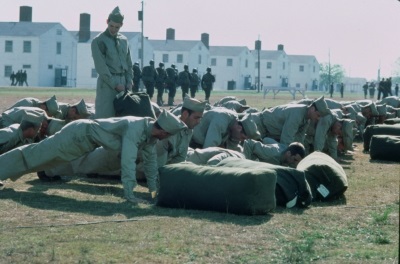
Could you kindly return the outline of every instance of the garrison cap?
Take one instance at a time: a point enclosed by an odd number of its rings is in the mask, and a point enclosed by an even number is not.
[[[195,112],[199,112],[203,113],[205,109],[206,105],[206,101],[202,102],[196,99],[192,98],[188,96],[185,96],[182,107],[186,108]]]
[[[244,130],[244,131],[248,138],[256,140],[260,140],[261,138],[261,136],[259,132],[256,124],[254,120],[253,119],[251,114],[248,114],[244,116],[240,121]]]
[[[313,103],[315,104],[316,108],[316,109],[320,114],[322,117],[327,115],[331,113],[328,108],[327,104],[324,99],[324,96],[322,96],[317,99],[315,99]]]
[[[246,99],[242,99],[237,101],[239,102],[239,103],[243,105],[247,105],[247,103]]]
[[[90,116],[90,113],[89,113],[85,102],[83,98],[80,102],[74,105],[71,106],[76,107],[77,110],[79,115],[83,118],[86,118]]]
[[[222,106],[235,111],[237,112],[242,108],[246,109],[250,108],[250,106],[241,104],[239,101],[231,100],[233,101],[228,101],[222,104]]]
[[[207,67],[206,71],[209,72],[211,72],[211,68],[209,67]]]
[[[175,64],[171,64],[171,67],[175,69],[176,65],[175,67]]]
[[[56,116],[60,114],[61,114],[57,100],[55,95],[52,96],[52,97],[45,102],[46,106],[47,106],[48,112],[51,116]]]
[[[151,101],[151,105],[155,113],[156,117],[161,113],[161,108],[156,103]]]
[[[49,123],[46,133],[47,131],[47,135],[54,135],[54,134],[62,129],[62,127],[66,125],[66,121],[64,120],[54,118],[50,118],[52,119],[49,119]]]
[[[373,102],[369,104],[364,106],[365,107],[369,107],[371,110],[373,116],[378,116],[379,114],[379,113],[374,102]]]
[[[342,122],[342,134],[345,150],[352,150],[353,136],[353,130],[354,124],[353,126],[354,121],[347,119],[343,119]]]
[[[387,109],[386,104],[382,104],[380,105],[376,105],[377,110],[380,116],[386,116],[387,112]]]
[[[124,17],[120,11],[119,7],[117,7],[119,6],[115,7],[113,11],[109,14],[108,19],[116,23],[121,23],[122,25],[124,18]]]
[[[177,117],[173,114],[163,109],[159,116],[157,120],[157,122],[162,129],[172,135],[173,135],[187,128],[187,126]]]
[[[164,63],[160,62],[159,65],[159,67],[163,67],[164,65]]]
[[[139,66],[139,62],[136,62],[133,64]]]
[[[28,113],[22,118],[21,123],[21,125],[27,123],[32,124],[36,127],[42,126],[41,125],[43,121],[46,117],[44,114],[39,114],[39,115]]]

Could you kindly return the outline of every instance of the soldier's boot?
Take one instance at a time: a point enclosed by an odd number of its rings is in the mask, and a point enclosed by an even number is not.
[[[174,102],[173,97],[169,97],[168,100],[168,106],[175,106]]]
[[[157,97],[157,103],[159,106],[163,106],[163,102],[162,97],[158,96]]]

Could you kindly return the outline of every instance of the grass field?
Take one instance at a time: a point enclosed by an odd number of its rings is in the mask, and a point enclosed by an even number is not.
[[[35,174],[29,174],[14,182],[5,180],[5,186],[0,189],[0,263],[311,263],[399,263],[399,193],[400,163],[370,161],[368,154],[362,153],[362,142],[357,142],[354,154],[344,156],[343,166],[348,178],[349,186],[344,199],[328,203],[314,203],[306,210],[278,208],[271,214],[264,216],[242,216],[204,211],[169,209],[143,204],[135,207],[123,201],[120,180],[113,178],[64,177],[62,182],[46,183],[40,182]],[[2,87],[0,91],[0,110],[3,111],[20,98],[31,97],[46,99],[55,94],[59,101],[74,103],[83,98],[90,103],[94,103],[95,90],[64,88],[16,88]],[[289,93],[279,93],[274,101],[269,93],[266,99],[254,91],[223,91],[212,93],[211,102],[228,95],[234,95],[259,109],[289,102],[292,98]],[[138,197],[147,199],[147,190],[143,185],[135,190]],[[362,99],[362,94],[351,94],[346,100]],[[318,97],[319,93],[310,93],[309,98]],[[204,98],[204,93],[200,92],[198,98]],[[180,100],[180,90],[176,97]]]

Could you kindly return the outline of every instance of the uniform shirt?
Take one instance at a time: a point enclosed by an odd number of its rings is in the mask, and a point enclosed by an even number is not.
[[[270,164],[281,165],[281,160],[282,152],[286,150],[287,146],[279,143],[275,141],[269,143],[272,144],[265,144],[261,142],[249,139],[245,139],[243,146],[243,152],[246,158],[247,159],[270,163]]]
[[[0,155],[12,149],[22,145],[31,143],[34,142],[30,139],[25,139],[23,136],[22,131],[19,124],[13,124],[5,128],[1,129],[0,130]]]
[[[243,159],[245,159],[245,156],[240,152],[233,150],[217,147],[208,147],[210,148],[200,149],[193,149],[189,148],[186,159],[189,162],[191,162],[198,165],[215,165],[225,158],[232,157]]]
[[[182,162],[186,160],[188,150],[190,141],[192,137],[193,131],[192,129],[185,129],[180,132],[165,139],[158,141],[156,145],[158,168],[167,164],[172,164]]]
[[[95,37],[92,42],[91,47],[92,55],[97,73],[102,81],[107,84],[109,88],[113,90],[120,82],[119,78],[112,74],[123,74],[125,80],[125,84],[131,84],[133,77],[133,67],[128,40],[125,36],[119,33],[114,37],[107,30]]]
[[[205,112],[201,121],[193,130],[193,141],[198,144],[202,145],[203,148],[212,147],[217,147],[222,145],[228,141],[229,135],[229,129],[238,119],[237,113],[222,107],[216,107],[206,112]]]
[[[308,127],[309,121],[307,117],[308,107],[307,105],[293,104],[289,104],[285,105],[277,106],[271,109],[264,110],[260,115],[261,121],[265,128],[267,132],[267,136],[275,139],[279,139],[280,143],[283,144],[288,145],[293,142],[298,142],[303,143],[307,127]]]
[[[212,89],[213,85],[214,81],[215,83],[215,77],[210,73],[208,72],[202,76],[201,84],[203,89]]]
[[[40,100],[35,98],[29,97],[28,98],[24,98],[18,101],[12,106],[7,109],[8,110],[9,110],[16,107],[39,107],[40,103]]]

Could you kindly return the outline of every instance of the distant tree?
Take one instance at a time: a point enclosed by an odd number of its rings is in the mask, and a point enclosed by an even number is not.
[[[320,73],[319,71],[320,79],[320,87],[325,87],[326,90],[329,87],[330,83],[340,83],[342,82],[345,75],[345,71],[343,67],[342,66],[337,64],[331,64],[330,67],[328,63],[321,63],[320,66]]]
[[[394,66],[392,73],[392,84],[394,84],[399,83],[400,85],[400,57],[395,61]]]

